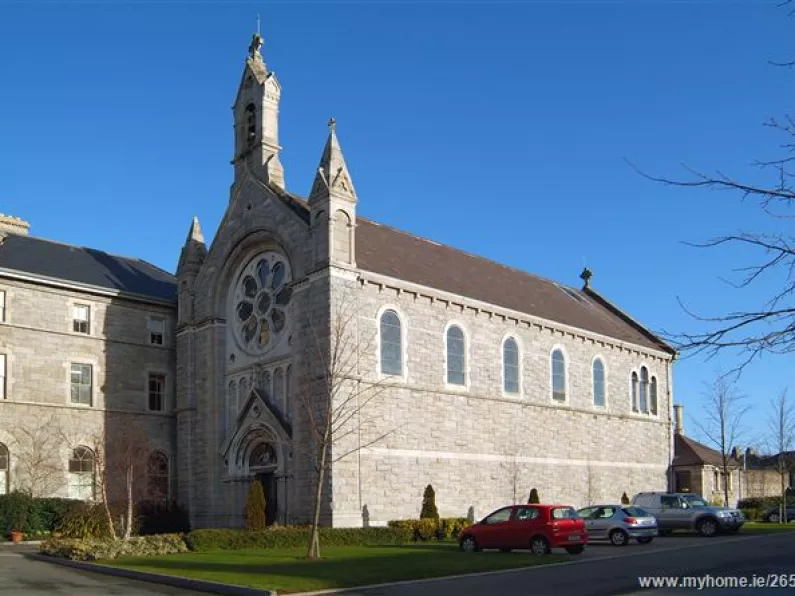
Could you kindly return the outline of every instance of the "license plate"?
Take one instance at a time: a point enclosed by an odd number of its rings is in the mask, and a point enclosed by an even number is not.
[[[569,541],[579,541],[581,538],[581,536],[579,535],[570,535],[568,538]]]

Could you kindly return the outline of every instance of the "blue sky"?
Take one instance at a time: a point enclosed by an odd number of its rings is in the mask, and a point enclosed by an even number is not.
[[[654,330],[697,330],[676,300],[705,315],[758,304],[776,286],[774,277],[747,291],[733,290],[718,279],[753,261],[737,250],[702,250],[683,245],[740,229],[770,231],[785,224],[768,220],[755,205],[732,194],[665,188],[640,177],[625,160],[658,175],[677,175],[682,163],[759,179],[749,162],[777,155],[780,138],[761,124],[767,117],[786,115],[795,86],[795,74],[767,63],[794,56],[793,20],[772,1],[412,2],[49,2],[0,2],[0,211],[29,219],[34,235],[140,257],[173,272],[191,217],[198,214],[209,239],[227,205],[232,153],[231,107],[257,14],[262,15],[263,54],[283,85],[280,131],[288,190],[306,195],[327,133],[326,120],[333,115],[359,197],[359,214],[575,286],[584,263],[594,271],[593,286]],[[791,365],[782,357],[768,357],[747,370],[739,384],[753,406],[747,441],[764,431],[769,398],[792,383]],[[675,365],[675,399],[685,406],[687,429],[697,436],[692,419],[701,414],[703,384],[735,360],[684,359]]]

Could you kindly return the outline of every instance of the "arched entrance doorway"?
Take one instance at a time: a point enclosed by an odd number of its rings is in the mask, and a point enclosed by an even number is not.
[[[262,486],[266,502],[265,507],[266,523],[270,525],[277,521],[278,503],[278,486],[276,481],[277,459],[276,451],[272,444],[265,442],[261,442],[254,446],[249,455],[248,467],[250,472]]]

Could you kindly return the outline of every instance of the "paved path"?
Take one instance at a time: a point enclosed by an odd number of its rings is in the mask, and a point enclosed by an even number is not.
[[[75,570],[62,566],[30,559],[24,557],[24,552],[35,552],[29,547],[0,547],[0,596],[149,596],[160,595],[183,596],[198,596],[198,592],[188,591],[147,582],[141,582],[99,574]]]
[[[748,576],[764,574],[795,574],[795,532],[782,535],[722,537],[707,539],[696,537],[674,537],[659,539],[649,546],[633,545],[621,548],[606,546],[589,546],[585,554],[578,558],[560,565],[454,579],[429,581],[347,592],[347,596],[604,596],[639,594],[661,596],[681,596],[713,594],[722,596],[795,595],[795,587],[771,589],[702,589],[664,588],[640,590],[638,576]]]

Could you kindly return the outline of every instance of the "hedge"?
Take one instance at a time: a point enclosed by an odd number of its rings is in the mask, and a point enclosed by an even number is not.
[[[738,503],[738,509],[766,509],[780,506],[781,502],[781,497],[764,497],[760,498],[749,498],[741,499]],[[795,504],[795,495],[788,494],[787,501],[789,505]]]
[[[143,556],[153,556],[188,552],[188,548],[181,534],[163,534],[153,536],[132,537],[128,540],[94,539],[87,540],[55,538],[44,541],[40,546],[40,552],[46,555],[81,561],[93,561],[128,556],[136,557]]]
[[[306,527],[275,526],[262,530],[215,529],[202,529],[191,531],[184,540],[190,550],[201,552],[219,550],[233,550],[255,548],[280,548],[303,547],[309,543],[310,530]],[[366,528],[320,528],[320,541],[322,546],[366,546],[407,544],[412,541],[412,534],[404,529],[384,527],[370,527]]]
[[[740,508],[740,510],[747,521],[763,521],[762,519],[765,509],[756,507],[752,508]]]
[[[5,535],[12,530],[20,529],[27,535],[32,535],[52,532],[60,525],[70,509],[81,501],[59,498],[34,498],[23,492],[14,492],[0,496],[0,532]],[[18,520],[25,520],[21,528],[11,527],[18,525]]]
[[[408,531],[414,541],[420,541],[452,539],[456,539],[462,530],[470,524],[468,518],[447,518],[431,519],[426,518],[422,519],[394,520],[388,522],[388,527]]]

